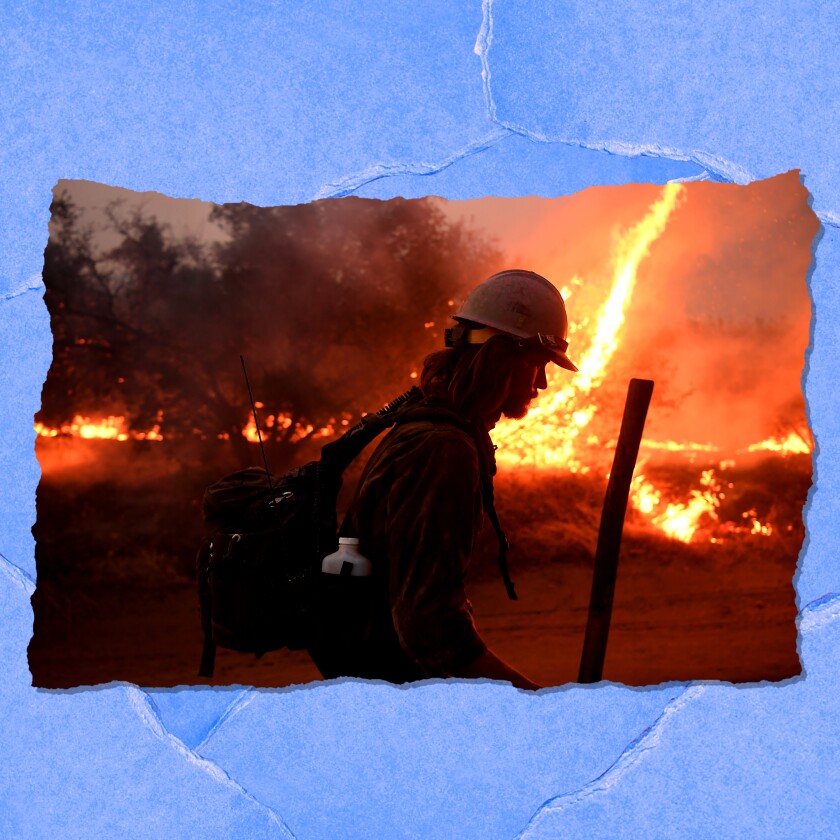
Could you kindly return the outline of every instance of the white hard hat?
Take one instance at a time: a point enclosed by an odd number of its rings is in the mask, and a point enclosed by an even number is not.
[[[543,347],[557,364],[570,371],[578,370],[566,354],[567,347],[568,319],[561,294],[546,278],[534,272],[521,269],[512,269],[495,274],[476,287],[467,297],[460,308],[452,317],[466,327],[473,324],[488,327],[490,331],[477,330],[465,331],[479,334],[470,336],[458,328],[447,331],[447,344],[451,345],[460,339],[472,343],[479,343],[485,340],[495,331],[521,339],[529,344]]]

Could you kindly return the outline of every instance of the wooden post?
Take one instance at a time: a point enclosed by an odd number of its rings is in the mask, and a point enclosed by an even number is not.
[[[621,540],[630,486],[654,384],[651,380],[631,379],[629,387],[621,427],[603,507],[596,551],[587,625],[578,679],[579,684],[601,681],[610,624]]]

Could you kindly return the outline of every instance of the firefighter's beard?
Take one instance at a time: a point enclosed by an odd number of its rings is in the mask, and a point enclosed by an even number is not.
[[[507,393],[502,403],[497,410],[494,422],[503,416],[513,419],[521,419],[525,417],[533,400],[538,396],[539,390],[546,387],[545,369],[546,361],[543,357],[534,358],[529,355],[519,360],[511,372]]]
[[[507,397],[501,407],[501,414],[506,417],[513,419],[521,419],[525,417],[530,407],[532,400],[536,397],[538,392],[529,388],[527,392],[511,392]]]

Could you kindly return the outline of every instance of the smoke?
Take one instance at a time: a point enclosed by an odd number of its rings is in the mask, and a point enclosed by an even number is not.
[[[336,199],[289,207],[260,208],[248,205],[200,206],[216,235],[201,244],[181,231],[195,209],[191,201],[155,199],[156,217],[146,215],[147,197],[109,188],[63,182],[57,189],[44,272],[56,350],[45,388],[40,420],[54,430],[77,414],[96,419],[120,413],[129,430],[146,430],[157,423],[165,440],[229,441],[243,462],[251,461],[249,444],[242,436],[250,417],[239,357],[246,356],[255,396],[265,405],[265,417],[283,417],[284,422],[266,426],[266,441],[290,458],[300,441],[375,409],[412,385],[424,357],[442,345],[445,322],[463,288],[496,270],[500,255],[479,236],[451,221],[429,200]]]
[[[566,197],[431,202],[454,227],[440,227],[418,202],[379,202],[357,199],[331,200],[293,208],[226,207],[207,219],[209,205],[134,194],[74,181],[71,192],[92,212],[117,196],[149,210],[183,236],[187,227],[224,251],[224,278],[235,296],[260,302],[247,309],[226,303],[222,327],[248,337],[245,348],[257,374],[271,360],[287,360],[282,376],[266,376],[260,392],[292,396],[305,416],[347,409],[352,413],[407,386],[426,353],[440,346],[450,304],[494,270],[517,265],[539,271],[565,291],[571,324],[569,356],[580,359],[609,290],[615,242],[643,217],[662,189],[653,185],[594,188]],[[797,171],[746,186],[699,183],[686,184],[684,198],[639,268],[636,287],[619,336],[619,347],[597,399],[600,406],[620,407],[629,377],[640,376],[657,381],[646,432],[649,437],[712,443],[732,451],[779,432],[782,425],[805,425],[801,380],[809,334],[810,304],[806,281],[812,243],[819,225]],[[306,385],[313,378],[324,381],[329,406]],[[494,252],[482,236],[493,238],[501,254]]]
[[[620,344],[597,402],[614,404],[633,375],[657,381],[645,435],[653,438],[712,443],[732,451],[779,432],[782,425],[805,423],[801,379],[809,336],[810,306],[806,277],[811,258],[811,246],[819,226],[797,171],[745,186],[704,183],[687,184],[683,201],[639,268],[637,284],[620,335]],[[662,189],[645,184],[594,189],[560,199],[492,199],[460,203],[471,208],[448,205],[450,214],[468,216],[496,236],[510,261],[539,272],[571,292],[567,300],[571,321],[580,327],[570,335],[570,355],[574,359],[585,346],[598,310],[610,287],[612,253],[617,236],[640,220]]]
[[[643,268],[636,296],[629,314],[624,341],[636,351],[636,360],[651,378],[661,379],[660,398],[651,412],[651,433],[676,439],[709,441],[727,449],[736,449],[778,432],[790,405],[802,402],[801,379],[809,337],[810,303],[806,281],[812,243],[819,226],[796,172],[747,186],[698,184],[688,185],[686,200]]]

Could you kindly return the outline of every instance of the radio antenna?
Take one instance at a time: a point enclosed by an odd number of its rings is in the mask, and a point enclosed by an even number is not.
[[[251,405],[261,451],[270,491],[273,495],[274,492],[263,443],[257,416],[256,408],[253,397],[246,367],[243,355],[240,354],[240,359],[242,366]]]

